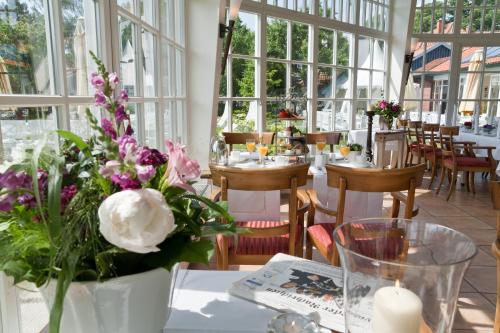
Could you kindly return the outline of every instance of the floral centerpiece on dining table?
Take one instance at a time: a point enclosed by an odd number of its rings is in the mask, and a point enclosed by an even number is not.
[[[402,109],[398,103],[394,102],[390,102],[386,100],[380,100],[372,106],[372,109],[375,113],[375,115],[378,115],[381,122],[381,128],[382,130],[385,124],[390,131],[393,126],[394,119],[398,118],[401,113],[402,113]]]
[[[128,96],[126,90],[118,91],[119,77],[114,73],[108,73],[101,61],[91,54],[98,65],[98,72],[91,75],[91,83],[95,90],[95,104],[103,109],[106,115],[99,123],[87,108],[87,117],[94,134],[87,141],[69,131],[56,131],[61,146],[45,144],[36,146],[31,157],[21,163],[9,167],[0,177],[0,270],[13,277],[15,284],[26,280],[40,286],[56,284],[49,325],[49,333],[59,332],[65,295],[73,281],[107,281],[111,279],[141,273],[160,268],[170,269],[180,261],[208,263],[213,250],[212,242],[206,238],[218,233],[233,234],[237,229],[223,204],[216,204],[204,197],[196,194],[192,184],[200,175],[200,165],[188,156],[184,147],[171,141],[165,141],[166,153],[139,144],[133,135],[130,117],[126,107]]]

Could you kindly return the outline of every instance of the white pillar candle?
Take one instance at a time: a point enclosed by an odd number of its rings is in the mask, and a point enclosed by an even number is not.
[[[372,323],[373,333],[418,333],[420,328],[420,324],[422,316],[422,303],[419,297],[410,290],[396,286],[392,287],[384,287],[377,290],[374,296],[374,302],[373,307],[374,309]]]

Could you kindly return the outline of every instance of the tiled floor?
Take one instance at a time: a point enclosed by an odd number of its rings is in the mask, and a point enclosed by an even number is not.
[[[446,199],[447,185],[446,183],[438,196],[433,191],[427,189],[429,180],[426,176],[422,185],[417,191],[417,203],[420,208],[419,214],[416,219],[426,220],[441,224],[463,232],[472,238],[478,246],[478,254],[474,259],[465,277],[462,287],[457,312],[455,318],[454,333],[463,333],[478,332],[482,333],[493,332],[496,298],[496,262],[490,250],[492,244],[496,236],[496,213],[492,208],[486,180],[477,175],[476,180],[476,194],[468,193],[464,186],[460,186],[460,178],[456,191],[447,203]],[[242,270],[253,270],[259,268],[255,266],[236,266],[231,269]],[[391,201],[388,196],[383,205],[391,206]],[[323,261],[316,253],[313,257],[314,260]],[[438,185],[434,184],[434,188]]]

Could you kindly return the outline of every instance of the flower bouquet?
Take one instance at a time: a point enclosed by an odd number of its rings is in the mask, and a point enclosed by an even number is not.
[[[379,116],[382,125],[383,120],[387,126],[387,129],[391,130],[392,128],[394,119],[398,118],[402,111],[400,105],[395,102],[389,102],[385,100],[380,100],[376,104],[372,106],[372,110],[376,112],[374,113]]]
[[[489,134],[491,134],[495,128],[493,125],[489,124],[485,124],[482,128],[484,133]]]
[[[49,325],[49,333],[59,332],[65,295],[72,282],[91,281],[103,281],[163,268],[168,270],[180,261],[208,263],[213,251],[212,241],[204,238],[218,233],[229,234],[236,232],[236,227],[223,204],[216,204],[202,196],[196,195],[192,183],[201,173],[197,162],[189,158],[181,145],[167,141],[165,154],[155,149],[139,145],[134,137],[126,104],[128,97],[125,89],[118,93],[119,77],[114,73],[108,73],[101,61],[91,54],[98,65],[98,73],[92,73],[91,82],[95,90],[95,104],[104,108],[107,115],[99,124],[87,108],[87,118],[95,134],[86,141],[71,132],[62,130],[56,131],[61,143],[57,150],[47,145],[40,145],[34,149],[31,157],[19,164],[10,166],[0,177],[0,270],[14,278],[15,284],[26,280],[39,286],[56,284]]]

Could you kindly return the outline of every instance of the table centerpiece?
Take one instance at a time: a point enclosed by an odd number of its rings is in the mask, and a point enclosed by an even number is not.
[[[380,130],[392,130],[393,126],[394,119],[398,118],[402,111],[402,110],[399,104],[395,102],[390,102],[386,100],[380,100],[371,107],[375,114],[379,116]]]
[[[40,287],[51,308],[48,328],[50,333],[62,331],[81,332],[161,332],[166,320],[172,267],[181,261],[207,263],[213,251],[212,242],[204,237],[218,233],[229,234],[236,232],[236,228],[225,207],[196,194],[192,184],[201,175],[199,164],[188,157],[184,147],[169,140],[165,141],[166,153],[138,144],[134,137],[129,114],[126,108],[127,90],[118,91],[119,77],[114,73],[108,73],[102,62],[91,52],[99,72],[91,74],[91,83],[95,90],[95,104],[103,109],[105,115],[100,124],[87,108],[87,118],[94,133],[87,141],[69,131],[59,130],[53,133],[54,139],[37,146],[27,160],[9,167],[0,177],[0,270],[14,279],[14,284],[26,281]],[[220,224],[222,217],[227,224]]]

